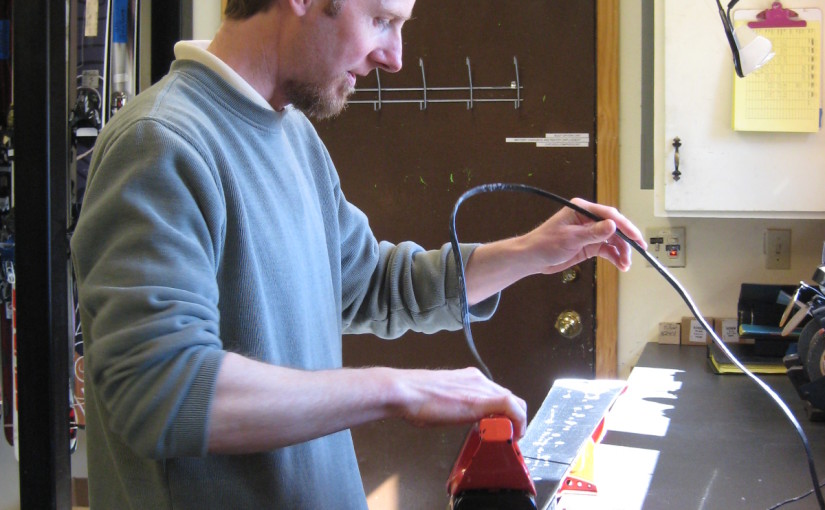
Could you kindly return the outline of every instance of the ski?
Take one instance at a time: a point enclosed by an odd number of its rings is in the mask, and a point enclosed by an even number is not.
[[[6,440],[10,445],[14,445],[15,426],[14,419],[15,396],[14,379],[13,321],[14,239],[12,172],[13,151],[12,142],[13,121],[12,76],[12,39],[11,28],[12,0],[0,0],[0,412],[0,416]]]

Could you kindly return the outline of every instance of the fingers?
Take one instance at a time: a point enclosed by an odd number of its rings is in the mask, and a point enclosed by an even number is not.
[[[526,401],[511,394],[517,406],[514,408],[512,413],[508,415],[513,423],[513,427],[515,439],[519,439],[524,436],[526,432],[527,422],[526,418],[527,408]]]
[[[622,240],[619,244],[613,245],[608,241],[604,241],[599,247],[598,256],[614,264],[620,271],[628,271],[631,266],[631,250],[628,244]]]
[[[477,419],[487,416],[494,415],[504,415],[508,417],[513,424],[513,432],[515,439],[519,439],[525,435],[527,424],[526,416],[527,414],[527,405],[525,401],[511,393],[510,391],[500,386],[496,385],[502,396],[502,400],[492,402],[492,407],[487,408],[487,411]]]
[[[645,250],[647,245],[641,232],[632,222],[623,215],[614,207],[589,202],[579,198],[575,198],[570,201],[580,207],[596,215],[605,220],[612,220],[616,228],[621,231],[624,235],[638,244]]]
[[[621,270],[626,271],[630,268],[633,248],[619,235],[617,231],[636,243],[643,249],[647,249],[647,243],[637,227],[613,207],[588,202],[578,198],[571,200],[576,205],[602,218],[604,220],[590,223],[591,233],[595,243],[601,243],[595,246],[596,252],[591,254],[608,260]],[[590,222],[590,218],[581,218],[585,221]]]
[[[495,415],[505,415],[513,422],[514,435],[518,438],[523,436],[526,430],[527,422],[527,406],[524,400],[516,396],[509,390],[489,380],[476,367],[455,371],[460,374],[471,378],[476,386],[459,397],[466,398],[466,404],[471,406],[471,421],[476,421],[486,416]]]
[[[526,429],[526,402],[505,388],[489,380],[476,367],[459,370],[402,370],[397,383],[402,385],[405,398],[402,415],[404,419],[418,426],[456,425],[470,423],[491,415],[504,415],[513,422],[514,435],[518,438],[522,437]]]
[[[613,263],[616,267],[622,271],[626,271],[630,269],[632,261],[632,255],[633,249],[629,244],[617,235],[614,235],[616,227],[612,220],[606,220],[594,224],[594,228],[608,223],[609,225],[601,227],[601,232],[603,232],[600,243],[597,245],[598,249],[596,255]],[[612,232],[608,234],[604,234],[604,232]]]

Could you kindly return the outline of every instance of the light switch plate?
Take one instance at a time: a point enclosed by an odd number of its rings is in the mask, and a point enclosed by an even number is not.
[[[686,231],[685,227],[650,227],[646,229],[646,239],[648,243],[648,252],[662,263],[666,267],[686,267]]]
[[[764,237],[765,269],[790,269],[791,265],[790,255],[791,241],[791,229],[766,229]]]

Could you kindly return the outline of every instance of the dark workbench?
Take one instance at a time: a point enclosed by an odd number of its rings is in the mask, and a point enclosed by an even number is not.
[[[629,381],[633,383],[635,371],[649,368],[674,370],[668,398],[652,398],[655,403],[664,405],[662,414],[669,422],[663,437],[609,429],[602,444],[657,451],[658,455],[643,502],[642,509],[764,509],[810,490],[812,485],[802,443],[791,424],[769,396],[750,379],[741,374],[717,375],[708,370],[705,347],[650,344],[645,348]],[[812,448],[819,478],[825,481],[825,423],[811,423],[805,414],[803,405],[786,375],[765,375],[760,377],[779,393],[794,413],[805,431]],[[812,494],[803,500],[781,507],[790,510],[818,508],[816,497]],[[625,508],[615,500],[611,503],[617,508]]]

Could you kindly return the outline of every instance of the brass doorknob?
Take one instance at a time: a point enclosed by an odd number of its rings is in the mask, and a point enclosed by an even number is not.
[[[563,311],[558,317],[555,323],[555,329],[563,336],[567,338],[574,338],[580,334],[583,329],[581,317],[576,311]]]

